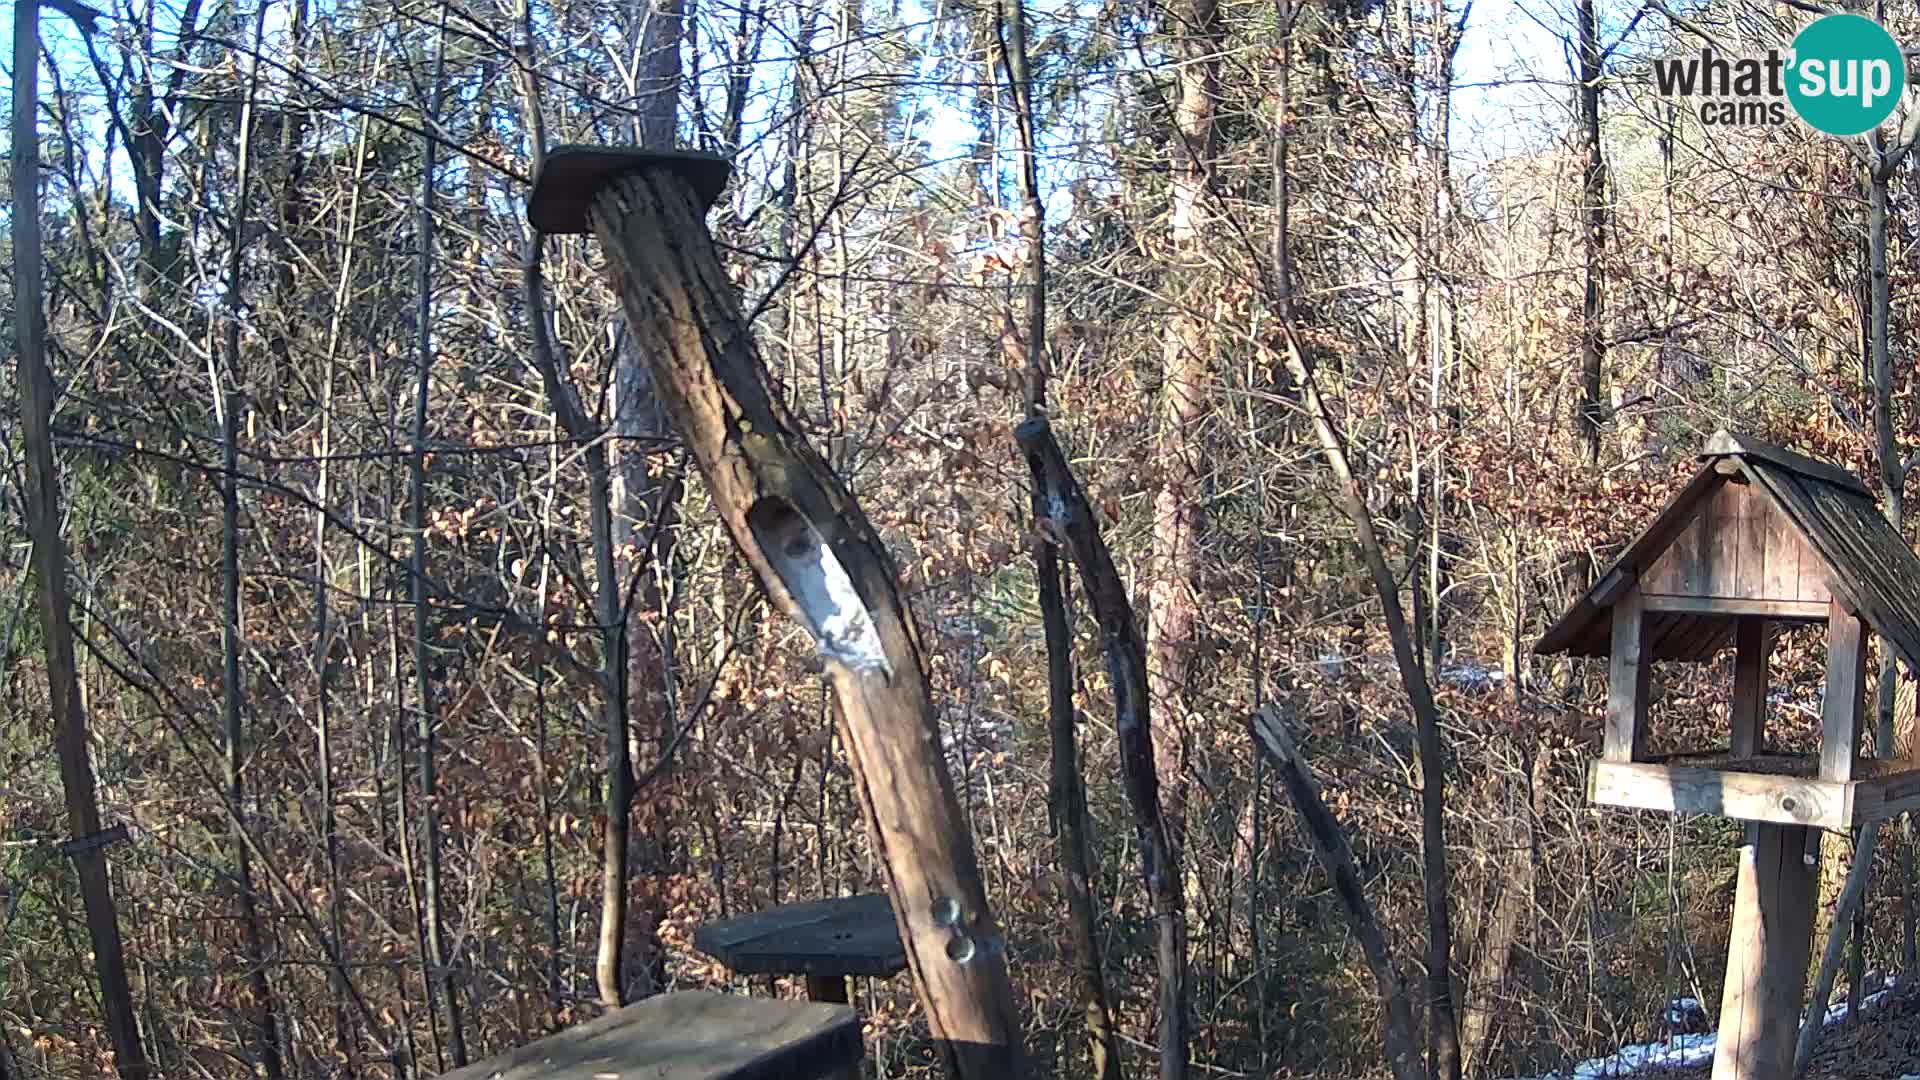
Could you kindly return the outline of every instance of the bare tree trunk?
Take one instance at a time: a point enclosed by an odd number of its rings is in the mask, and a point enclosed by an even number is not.
[[[38,4],[32,0],[14,4],[11,155],[12,203],[9,214],[14,265],[17,372],[26,472],[25,506],[37,600],[46,655],[50,704],[71,836],[81,840],[101,831],[84,711],[75,666],[59,487],[50,428],[55,389],[47,362],[39,191],[40,155],[36,115],[40,53]],[[125,1080],[143,1080],[151,1074],[138,1027],[106,861],[107,846],[101,845],[73,857],[86,913],[87,928],[118,1074]]]
[[[435,171],[437,163],[437,138],[430,130],[440,113],[444,90],[445,26],[436,37],[436,50],[428,108],[429,132],[423,139],[423,166],[417,227],[416,310],[418,343],[415,397],[413,405],[409,521],[412,542],[410,562],[410,600],[413,611],[413,659],[417,684],[417,752],[421,794],[420,819],[425,918],[431,981],[436,985],[445,1008],[450,1056],[456,1069],[468,1064],[459,988],[445,939],[440,873],[438,794],[435,768],[436,712],[430,618],[426,584],[427,535],[426,531],[427,421],[434,347],[431,334],[433,317]]]
[[[1461,1025],[1461,1056],[1464,1069],[1472,1069],[1493,1052],[1494,1020],[1516,996],[1507,987],[1514,950],[1522,937],[1522,926],[1536,902],[1536,866],[1531,858],[1513,860],[1510,873],[1495,875],[1491,885],[1498,892],[1467,986]],[[1529,769],[1522,774],[1522,820],[1530,825],[1533,815],[1541,810],[1550,756],[1545,747],[1535,747]],[[1510,851],[1528,846],[1512,844]]]
[[[629,746],[627,635],[614,556],[613,483],[604,434],[587,415],[570,383],[550,331],[541,268],[543,236],[529,229],[522,266],[522,288],[532,342],[531,361],[542,378],[548,402],[563,430],[586,446],[584,460],[589,478],[590,540],[595,567],[594,609],[601,636],[601,714],[605,732],[603,809],[606,817],[601,864],[601,915],[594,973],[601,1002],[610,1008],[625,1004],[624,964],[631,811],[635,782]],[[532,60],[530,4],[523,1],[519,9],[522,26],[521,102],[533,173],[538,174],[545,158],[543,110]]]
[[[238,448],[240,417],[246,401],[240,345],[241,280],[251,200],[253,107],[258,85],[258,60],[253,65],[239,120],[235,209],[232,217],[226,281],[225,384],[213,387],[225,400],[215,402],[222,425],[223,581],[223,715],[225,730],[225,778],[229,806],[233,885],[240,914],[243,956],[254,1001],[255,1050],[261,1070],[268,1080],[278,1080],[283,1074],[279,1030],[269,978],[245,831],[248,811],[244,778],[245,750],[243,715],[246,698],[241,669]],[[264,30],[265,3],[256,9],[254,38],[257,49]]]
[[[1604,340],[1602,326],[1601,267],[1606,221],[1606,177],[1601,145],[1600,89],[1603,67],[1595,0],[1576,0],[1578,66],[1580,85],[1578,99],[1583,151],[1582,174],[1582,244],[1584,263],[1584,297],[1582,311],[1581,366],[1581,393],[1577,421],[1590,461],[1598,462],[1600,451],[1600,428],[1605,412],[1602,396]]]
[[[1387,1014],[1384,1037],[1386,1057],[1396,1080],[1422,1080],[1414,1015],[1404,979],[1394,965],[1383,933],[1362,888],[1346,833],[1324,803],[1308,766],[1287,729],[1287,720],[1272,707],[1250,719],[1249,729],[1256,747],[1273,764],[1283,787],[1299,813],[1325,871],[1333,884],[1356,940],[1361,946]]]
[[[610,465],[608,553],[632,544],[632,587],[622,590],[616,577],[609,577],[611,606],[601,616],[620,619],[623,709],[621,754],[627,763],[619,810],[612,808],[613,786],[609,785],[609,835],[603,855],[603,915],[599,962],[604,1001],[609,977],[618,980],[624,997],[628,886],[635,856],[631,806],[638,793],[632,777],[633,762],[658,760],[672,732],[670,625],[661,608],[676,532],[671,526],[680,493],[679,484],[661,484],[651,474],[648,457],[668,433],[645,363],[624,335],[614,356],[612,433],[617,440]],[[640,24],[636,29],[641,53],[635,86],[638,102],[635,137],[639,146],[662,151],[675,149],[681,81],[681,44],[686,22],[684,0],[639,0]],[[642,936],[645,976],[643,996],[665,989],[665,951],[656,934],[665,909],[655,903]],[[643,872],[666,873],[674,844],[667,818],[661,817],[650,834],[639,838]],[[617,832],[624,850],[615,858],[612,848]],[[604,568],[610,576],[618,563],[610,560]],[[595,542],[596,567],[601,547]]]
[[[1119,1080],[1123,1071],[1097,935],[1093,889],[1096,871],[1077,744],[1071,616],[1055,547],[1042,539],[1034,544],[1035,571],[1048,659],[1048,706],[1050,753],[1050,819],[1058,841],[1069,910],[1069,932],[1080,982],[1094,1080]],[[1015,114],[1020,161],[1018,180],[1024,206],[1020,225],[1026,242],[1024,363],[1029,420],[1044,415],[1049,374],[1045,342],[1047,289],[1043,200],[1039,190],[1030,62],[1026,43],[1027,15],[1023,0],[1005,0],[996,7],[1000,47]],[[1044,472],[1029,458],[1032,479],[1031,508],[1036,522],[1049,515]],[[1004,342],[1003,351],[1011,359],[1020,342]],[[1012,328],[1010,313],[1003,325]]]
[[[1174,1080],[1185,1075],[1191,1032],[1187,991],[1187,947],[1179,849],[1173,844],[1161,809],[1144,649],[1123,585],[1085,497],[1044,417],[1025,420],[1016,430],[1017,441],[1026,454],[1049,514],[1035,525],[1067,546],[1078,566],[1088,602],[1100,628],[1114,700],[1124,784],[1139,836],[1142,870],[1156,923],[1156,952],[1161,992],[1160,1071],[1162,1080]]]
[[[1341,488],[1341,507],[1353,524],[1381,603],[1399,672],[1415,714],[1421,774],[1424,903],[1428,926],[1427,987],[1429,1071],[1436,1080],[1460,1080],[1461,1065],[1451,977],[1452,937],[1449,903],[1449,874],[1445,844],[1445,767],[1438,712],[1425,671],[1419,663],[1398,597],[1398,585],[1388,565],[1361,490],[1349,466],[1343,442],[1318,391],[1311,367],[1289,330],[1285,345],[1285,360],[1299,384],[1323,452]]]
[[[318,461],[314,500],[314,624],[315,726],[317,737],[317,765],[320,775],[321,831],[328,888],[327,926],[339,960],[328,971],[333,988],[336,1048],[349,1079],[357,1075],[358,1059],[347,1011],[348,984],[345,967],[351,963],[352,949],[343,934],[337,817],[337,795],[334,784],[333,678],[332,647],[335,634],[329,597],[332,580],[326,551],[332,478],[331,457],[333,438],[334,396],[338,374],[336,367],[341,337],[350,302],[352,273],[360,218],[361,182],[365,174],[370,118],[362,116],[356,141],[353,171],[355,183],[349,199],[340,273],[336,281],[326,341],[316,457]]]
[[[1183,848],[1185,829],[1185,749],[1188,705],[1187,678],[1197,606],[1193,580],[1203,478],[1197,430],[1206,411],[1212,354],[1209,322],[1194,308],[1198,290],[1178,297],[1164,334],[1158,454],[1165,471],[1155,498],[1146,635],[1148,686],[1163,718],[1153,732],[1156,771],[1162,784],[1163,814],[1175,856]],[[1214,143],[1222,29],[1217,0],[1189,0],[1179,14],[1172,47],[1179,60],[1170,228],[1172,277],[1188,276],[1203,256],[1202,218]]]

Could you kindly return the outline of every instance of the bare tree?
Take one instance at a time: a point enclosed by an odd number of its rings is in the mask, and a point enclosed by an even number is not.
[[[409,526],[412,536],[409,565],[409,600],[413,614],[412,655],[416,685],[417,752],[421,802],[419,810],[423,877],[429,1004],[436,990],[445,1009],[449,1047],[455,1068],[468,1063],[459,986],[445,934],[441,874],[439,795],[436,772],[437,715],[434,672],[438,670],[432,638],[434,627],[427,585],[427,548],[426,491],[428,472],[428,414],[435,349],[432,334],[434,316],[436,171],[439,143],[436,135],[422,139],[422,166],[416,230],[416,379],[413,405],[409,492]],[[426,115],[436,119],[441,112],[445,88],[445,24],[438,27]]]
[[[15,288],[14,327],[26,472],[25,507],[45,653],[50,700],[70,834],[76,840],[94,838],[101,830],[85,710],[76,673],[59,480],[54,457],[51,423],[56,388],[48,365],[40,213],[40,147],[37,120],[40,43],[38,2],[30,0],[14,4],[11,154],[12,186],[11,222]],[[97,843],[73,857],[85,905],[87,928],[118,1074],[125,1080],[144,1080],[150,1073],[133,1002],[106,859],[107,845]]]

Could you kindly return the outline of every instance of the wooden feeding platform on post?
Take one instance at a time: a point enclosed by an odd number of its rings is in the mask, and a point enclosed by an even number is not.
[[[703,925],[694,930],[695,947],[721,961],[737,975],[804,976],[810,1000],[846,1003],[849,999],[845,980],[855,976],[890,978],[906,968],[907,960],[891,905],[884,894],[864,894],[850,897],[779,906],[765,911]]]
[[[1610,681],[1602,754],[1589,770],[1588,798],[1599,805],[1720,815],[1747,820],[1842,829],[1920,807],[1920,766],[1859,757],[1866,633],[1877,632],[1911,666],[1920,667],[1920,562],[1878,510],[1866,486],[1846,471],[1749,438],[1720,432],[1707,443],[1704,466],[1591,590],[1546,633],[1535,652],[1608,658]],[[1648,678],[1653,661],[1708,661],[1730,642],[1736,649],[1732,724],[1727,745],[1661,756],[1646,754]],[[1765,735],[1767,656],[1773,626],[1826,624],[1829,653],[1820,753],[1796,756],[1768,752]]]
[[[1920,764],[1860,756],[1868,633],[1878,633],[1911,670],[1920,670],[1920,560],[1879,512],[1868,488],[1845,470],[1760,441],[1721,431],[1707,441],[1702,467],[1601,579],[1550,628],[1534,651],[1608,659],[1609,690],[1600,758],[1588,769],[1588,798],[1595,805],[1717,815],[1754,822],[1742,854],[1714,1071],[1715,1080],[1773,1080],[1790,1075],[1809,952],[1820,829],[1844,830],[1920,807]],[[1646,752],[1651,666],[1658,661],[1707,662],[1730,644],[1736,649],[1729,743],[1658,756]],[[1775,627],[1825,624],[1829,646],[1818,753],[1788,755],[1768,748],[1767,665]]]

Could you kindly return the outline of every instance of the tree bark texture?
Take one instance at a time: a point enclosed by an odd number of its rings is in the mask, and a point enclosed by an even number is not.
[[[1198,309],[1200,296],[1177,295],[1164,332],[1158,456],[1164,470],[1155,496],[1146,635],[1149,688],[1163,718],[1153,733],[1157,773],[1164,787],[1164,811],[1169,839],[1176,853],[1183,845],[1185,825],[1184,747],[1187,733],[1187,678],[1198,605],[1192,581],[1203,485],[1198,434],[1205,411],[1212,355],[1210,322]],[[1172,280],[1182,279],[1187,264],[1204,261],[1202,224],[1215,131],[1220,63],[1221,20],[1216,0],[1191,0],[1178,12],[1179,26],[1171,31],[1179,63],[1170,223]]]
[[[1124,785],[1139,837],[1143,873],[1156,925],[1156,956],[1160,978],[1160,1074],[1164,1080],[1185,1075],[1191,1031],[1187,995],[1187,947],[1179,852],[1172,841],[1161,803],[1144,647],[1139,637],[1130,603],[1110,552],[1097,529],[1090,505],[1044,418],[1031,418],[1017,427],[1015,437],[1028,458],[1048,520],[1047,530],[1063,538],[1080,570],[1085,593],[1099,627],[1112,685]]]
[[[1601,268],[1606,222],[1606,178],[1602,152],[1600,118],[1600,85],[1604,59],[1600,44],[1595,0],[1578,0],[1576,13],[1579,86],[1578,100],[1583,152],[1582,169],[1582,247],[1584,263],[1584,290],[1581,345],[1581,394],[1577,419],[1590,462],[1599,460],[1601,422],[1605,414],[1602,393],[1604,338],[1602,327]]]
[[[784,403],[773,397],[733,286],[725,274],[692,186],[667,168],[652,168],[614,180],[601,190],[590,213],[638,350],[652,366],[656,392],[707,482],[722,520],[776,606],[809,630],[824,660],[841,707],[841,730],[855,767],[860,798],[879,850],[917,994],[950,1074],[963,1078],[1020,1076],[1022,1056],[1002,933],[989,910],[968,827],[948,774],[920,651],[890,558],[850,492],[802,436]]]
[[[1053,825],[1058,840],[1070,918],[1069,931],[1080,979],[1094,1080],[1118,1080],[1122,1070],[1097,935],[1093,889],[1095,874],[1083,778],[1078,757],[1070,615],[1063,593],[1061,571],[1055,547],[1043,538],[1035,542],[1035,568],[1048,658],[1049,728],[1051,758],[1050,803]],[[1033,476],[1033,510],[1036,520],[1047,512],[1043,497],[1045,476],[1036,469]]]
[[[48,675],[50,702],[71,838],[87,838],[101,831],[85,714],[76,671],[59,487],[50,429],[55,387],[47,361],[39,190],[40,158],[36,112],[40,47],[37,3],[27,0],[14,5],[12,127],[12,229],[17,379],[27,476],[23,496]],[[106,860],[107,847],[101,845],[74,858],[116,1069],[123,1080],[145,1080],[150,1074],[133,1003]]]

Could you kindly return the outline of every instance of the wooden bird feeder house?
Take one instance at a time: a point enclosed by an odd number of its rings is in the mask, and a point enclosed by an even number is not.
[[[1588,773],[1588,799],[1595,805],[1717,815],[1754,822],[1742,855],[1714,1075],[1717,1080],[1789,1076],[1809,955],[1820,830],[1845,830],[1920,807],[1920,764],[1860,756],[1867,636],[1873,631],[1913,670],[1920,670],[1920,561],[1878,509],[1868,488],[1846,470],[1724,430],[1712,436],[1701,456],[1704,465],[1591,590],[1550,628],[1534,652],[1608,658],[1609,687],[1601,754]],[[1728,744],[1654,756],[1646,751],[1650,676],[1655,661],[1707,662],[1730,643],[1736,651]],[[1818,753],[1788,755],[1769,747],[1767,723],[1768,656],[1774,627],[1825,624],[1828,651]]]

